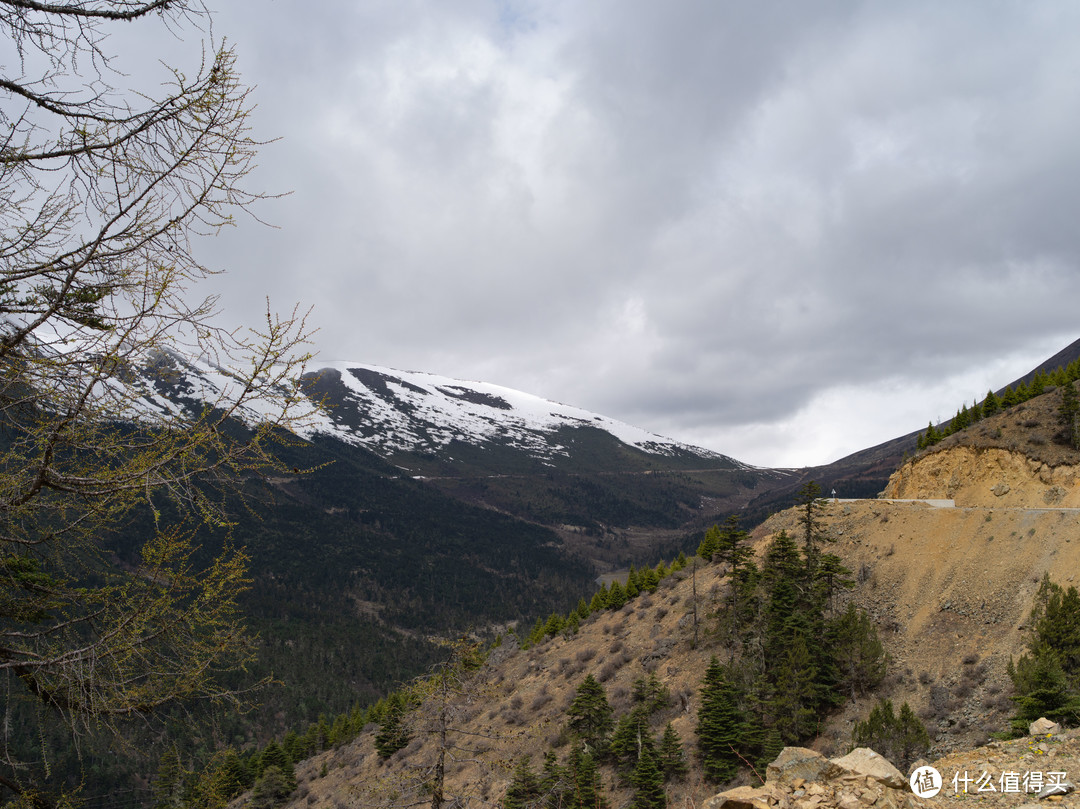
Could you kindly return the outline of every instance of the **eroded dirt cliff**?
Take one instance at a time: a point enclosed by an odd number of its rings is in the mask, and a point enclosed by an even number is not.
[[[1003,449],[961,446],[929,454],[904,464],[892,477],[884,493],[886,497],[916,499],[940,498],[955,499],[957,507],[1024,508],[1080,508],[1080,465],[1051,466],[1042,461],[1033,459],[1020,452]]]

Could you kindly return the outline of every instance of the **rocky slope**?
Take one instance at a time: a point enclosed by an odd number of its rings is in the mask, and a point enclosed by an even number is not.
[[[893,476],[885,493],[886,497],[921,499],[936,497],[954,499],[958,507],[1001,508],[1080,508],[1080,466],[1068,464],[1054,466],[1017,451],[994,448],[955,447],[926,456],[918,461],[905,464]]]

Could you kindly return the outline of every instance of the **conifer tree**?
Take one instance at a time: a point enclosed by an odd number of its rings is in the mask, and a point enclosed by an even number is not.
[[[782,530],[773,540],[765,554],[761,575],[767,593],[764,614],[765,625],[763,643],[766,649],[784,649],[789,632],[788,621],[809,604],[805,578],[805,568],[801,561],[797,546],[792,538]]]
[[[706,777],[715,782],[725,782],[734,778],[737,773],[740,760],[738,754],[746,728],[745,718],[739,707],[738,693],[727,672],[717,659],[713,657],[706,671],[701,692],[701,706],[698,713],[698,744]]]
[[[779,663],[775,674],[773,694],[769,706],[774,726],[786,744],[795,744],[805,739],[815,730],[820,696],[817,684],[818,671],[809,649],[805,635],[799,633],[793,635],[785,650],[778,658]]]
[[[856,723],[852,738],[855,746],[871,748],[891,761],[903,771],[907,771],[911,764],[929,749],[930,739],[927,731],[906,702],[902,705],[899,717],[895,714],[891,701],[883,698],[875,706],[866,720]]]
[[[1017,713],[1013,720],[1014,731],[1025,732],[1029,722],[1042,716],[1071,725],[1080,724],[1080,594],[1075,587],[1064,589],[1045,576],[1036,595],[1029,619],[1034,631],[1028,643],[1028,650],[1015,664],[1010,659],[1008,671],[1017,691],[1013,698],[1017,705]]]
[[[404,718],[406,711],[406,700],[400,692],[395,692],[387,698],[379,728],[374,739],[375,748],[381,758],[387,758],[407,745],[411,738],[405,723]]]
[[[818,544],[826,539],[823,528],[821,513],[824,507],[824,501],[821,497],[821,488],[815,481],[811,480],[804,485],[798,492],[796,504],[801,509],[800,524],[803,534],[804,554],[811,569],[816,565]]]
[[[1031,398],[1041,395],[1045,392],[1047,384],[1047,378],[1043,371],[1039,370],[1033,377],[1029,386],[1029,392]]]
[[[545,637],[546,621],[542,618],[538,617],[529,633],[526,637],[524,646],[528,648],[542,641]]]
[[[717,525],[713,525],[706,532],[697,549],[697,556],[706,562],[711,562],[714,554],[717,550],[720,542],[720,529]]]
[[[591,613],[590,607],[583,597],[580,598],[576,608],[576,613],[580,620],[584,621]]]
[[[852,588],[855,582],[851,577],[852,571],[844,566],[842,561],[837,555],[830,553],[820,555],[816,574],[812,582],[814,605],[815,610],[823,615],[827,613],[832,614],[835,610],[835,600],[840,591]]]
[[[565,618],[560,614],[554,612],[548,617],[543,630],[543,636],[554,636],[560,633],[565,626]]]
[[[221,809],[253,784],[248,771],[234,749],[226,748],[213,756],[186,794],[183,805],[188,809]]]
[[[666,809],[666,797],[663,786],[664,782],[664,775],[654,743],[650,735],[646,733],[642,737],[640,753],[629,779],[635,790],[630,809]]]
[[[539,775],[532,770],[527,756],[519,762],[513,773],[511,781],[503,800],[502,805],[503,809],[531,809],[537,805],[540,799],[544,794],[544,788]]]
[[[641,589],[653,594],[658,588],[660,577],[655,569],[651,568],[645,568],[641,573],[640,577],[641,585]]]
[[[614,580],[611,584],[608,593],[608,608],[612,610],[620,609],[627,602],[627,595],[622,585],[618,580]]]
[[[1080,403],[1075,386],[1070,382],[1060,386],[1060,393],[1061,401],[1058,411],[1059,422],[1064,428],[1067,443],[1074,448],[1080,449]]]
[[[680,778],[687,774],[689,770],[681,739],[670,722],[665,727],[658,752],[661,766],[665,774],[666,779]]]
[[[982,403],[981,408],[983,417],[987,418],[999,412],[1001,407],[998,397],[994,394],[992,390],[988,390],[987,394]]]
[[[608,804],[604,795],[594,753],[576,745],[571,751],[565,772],[568,778],[570,788],[569,801],[564,805],[571,809],[607,809]]]
[[[646,677],[640,677],[634,680],[631,691],[634,702],[643,706],[649,715],[660,709],[667,706],[670,702],[670,692],[664,684],[653,672]]]
[[[716,547],[714,554],[719,560],[727,565],[731,575],[735,576],[739,567],[747,561],[752,553],[748,545],[749,539],[749,534],[740,528],[738,515],[733,514],[726,519],[723,529],[719,531]]]
[[[642,740],[649,735],[648,718],[649,712],[644,706],[639,704],[621,717],[610,739],[609,750],[611,755],[618,764],[634,766],[640,755]]]
[[[609,593],[606,584],[602,583],[600,588],[593,596],[589,606],[590,612],[598,612],[605,609],[609,606]]]
[[[184,803],[183,799],[187,774],[182,764],[177,747],[175,743],[168,746],[162,755],[159,764],[152,786],[152,791],[154,802],[154,809],[179,809]]]
[[[881,683],[886,673],[887,657],[873,622],[864,611],[849,603],[847,610],[834,620],[830,629],[831,644],[842,679],[842,684],[854,702],[857,695],[864,695]]]
[[[261,776],[269,767],[276,767],[280,772],[291,792],[296,786],[296,781],[293,761],[285,751],[277,742],[271,741],[264,749],[260,758],[259,770]]]
[[[578,688],[574,699],[568,709],[569,729],[588,745],[591,750],[600,754],[606,750],[608,736],[613,727],[612,710],[603,687],[590,673]]]
[[[282,804],[295,788],[295,780],[291,782],[278,766],[269,766],[255,782],[248,806],[252,809],[272,809]]]
[[[545,753],[543,771],[540,779],[541,789],[544,796],[544,809],[568,809],[572,806],[573,786],[567,768],[559,764],[556,755],[552,750]]]

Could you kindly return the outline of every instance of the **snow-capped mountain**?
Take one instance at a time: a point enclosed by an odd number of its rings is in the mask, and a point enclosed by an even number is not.
[[[314,397],[323,397],[325,407],[321,418],[309,431],[331,435],[347,443],[365,446],[385,456],[401,452],[430,454],[442,452],[457,442],[480,447],[495,445],[517,449],[535,458],[548,460],[571,455],[567,431],[589,428],[607,433],[626,446],[654,455],[670,457],[695,456],[703,460],[735,463],[730,458],[711,451],[678,442],[601,415],[494,384],[464,381],[442,376],[352,363],[335,363],[305,376],[305,389]]]
[[[299,385],[316,406],[296,431],[304,438],[330,437],[352,446],[364,447],[385,458],[410,455],[449,460],[456,448],[510,449],[548,465],[569,459],[585,436],[620,445],[630,452],[667,460],[692,461],[707,467],[750,468],[722,454],[669,439],[605,416],[495,384],[454,379],[440,375],[348,362],[334,362],[304,374]],[[235,397],[236,378],[220,366],[171,353],[159,355],[143,376],[145,393],[140,403],[147,411],[165,415],[181,407],[196,409]],[[241,407],[236,414],[249,423],[264,418],[265,412],[257,405]]]

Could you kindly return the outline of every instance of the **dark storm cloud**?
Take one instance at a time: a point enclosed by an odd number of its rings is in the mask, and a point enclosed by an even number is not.
[[[258,209],[279,231],[246,223],[208,247],[231,270],[218,284],[228,313],[252,322],[267,291],[279,308],[297,300],[314,306],[321,355],[485,379],[589,408],[759,463],[821,462],[911,429],[1014,377],[1076,337],[1071,308],[1080,290],[1077,228],[1080,50],[1074,46],[1080,11],[1066,3],[802,3],[498,2],[305,3],[236,1],[221,9],[213,30],[235,42],[244,76],[254,85],[256,135],[282,139],[263,148],[257,184],[293,194]]]

